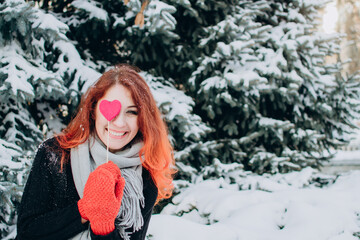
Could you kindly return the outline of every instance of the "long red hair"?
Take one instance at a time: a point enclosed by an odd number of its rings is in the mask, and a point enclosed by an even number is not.
[[[158,189],[158,200],[165,198],[169,198],[172,194],[173,188],[173,176],[176,171],[174,163],[173,150],[168,138],[168,134],[166,125],[162,119],[161,114],[151,93],[150,89],[143,78],[138,74],[138,70],[130,65],[120,64],[103,74],[87,91],[82,97],[77,114],[64,130],[56,138],[63,150],[61,162],[61,167],[65,164],[68,158],[66,150],[73,148],[85,142],[91,134],[95,134],[95,115],[96,105],[99,99],[103,97],[107,90],[116,84],[122,85],[130,91],[134,102],[138,109],[138,118],[139,134],[145,144],[139,153],[143,167],[149,171]]]

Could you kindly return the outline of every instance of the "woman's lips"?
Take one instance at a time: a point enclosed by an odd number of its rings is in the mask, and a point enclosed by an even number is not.
[[[119,139],[124,138],[127,134],[128,132],[121,131],[117,131],[113,130],[109,129],[111,130],[108,130],[109,135],[113,138]]]

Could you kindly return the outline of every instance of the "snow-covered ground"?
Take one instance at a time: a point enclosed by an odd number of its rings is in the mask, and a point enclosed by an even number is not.
[[[322,172],[327,173],[333,174],[337,174],[342,172],[346,172],[350,170],[360,170],[360,150],[349,151],[345,151],[339,150],[336,154],[333,159],[327,163],[326,162],[322,168]],[[360,142],[359,145],[357,146],[360,146]]]
[[[351,240],[360,239],[360,171],[351,171],[337,175],[325,175],[307,167],[300,172],[282,174],[257,176],[251,174],[243,178],[242,183],[230,184],[221,179],[203,181],[188,188],[175,197],[172,204],[167,206],[161,214],[153,215],[148,232],[148,240],[298,240]]]

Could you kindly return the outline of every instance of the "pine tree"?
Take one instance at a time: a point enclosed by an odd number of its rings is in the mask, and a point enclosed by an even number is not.
[[[347,142],[346,135],[354,126],[354,118],[359,110],[356,106],[359,93],[354,87],[352,92],[338,90],[350,87],[354,84],[337,77],[341,69],[339,64],[327,65],[324,61],[325,57],[338,53],[338,35],[325,36],[315,32],[316,26],[317,11],[323,5],[319,2],[297,1],[242,1],[233,6],[233,12],[222,21],[205,29],[209,36],[201,41],[199,47],[215,44],[216,48],[209,54],[205,54],[199,60],[199,66],[189,79],[190,89],[196,100],[197,113],[216,130],[211,136],[216,145],[221,143],[219,154],[214,156],[226,163],[237,162],[242,163],[244,167],[258,173],[297,170],[307,166],[318,167],[329,155],[325,151]],[[353,100],[339,106],[333,103],[344,97]]]
[[[82,88],[86,86],[85,82],[95,81],[99,73],[86,66],[74,46],[65,35],[68,30],[68,26],[57,20],[54,16],[36,8],[32,5],[20,0],[15,1],[4,1],[0,6],[0,90],[1,94],[0,117],[2,124],[0,128],[0,147],[2,151],[0,158],[0,195],[2,200],[0,204],[0,238],[7,236],[13,238],[15,233],[16,213],[15,208],[20,200],[24,183],[36,148],[45,136],[61,130],[62,122],[69,118],[66,113],[77,106]]]

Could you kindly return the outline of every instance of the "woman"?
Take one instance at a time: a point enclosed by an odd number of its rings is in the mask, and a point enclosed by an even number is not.
[[[16,239],[145,239],[146,233],[154,204],[161,199],[170,197],[172,193],[172,177],[175,172],[171,146],[167,137],[167,130],[148,86],[133,67],[126,65],[119,65],[102,75],[84,95],[80,104],[78,113],[62,133],[48,140],[39,146],[24,192],[19,210],[17,230],[19,234]],[[114,112],[113,106],[118,107],[114,117],[109,123],[103,106]]]

